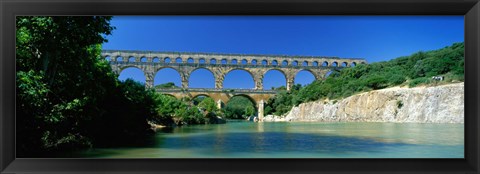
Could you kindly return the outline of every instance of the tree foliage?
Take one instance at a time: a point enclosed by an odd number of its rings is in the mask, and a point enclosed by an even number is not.
[[[248,98],[244,96],[233,96],[228,102],[223,109],[223,112],[226,118],[235,119],[244,119],[245,117],[254,115],[256,112],[255,106],[253,102]]]
[[[217,105],[216,103],[213,99],[209,97],[205,97],[199,104],[198,102],[198,107],[201,109],[206,111],[209,112],[215,113],[219,111],[218,107],[217,109]]]
[[[76,148],[86,146],[91,146],[92,140],[87,135],[89,122],[94,117],[98,115],[104,111],[96,105],[103,100],[107,90],[112,88],[116,84],[115,77],[107,63],[99,60],[100,52],[100,44],[107,40],[101,35],[109,35],[113,29],[109,23],[111,17],[53,17],[43,16],[41,17],[17,17],[16,24],[17,29],[16,36],[17,102],[17,144],[21,144],[19,148],[19,155],[25,155],[21,153],[38,149],[46,151],[56,149]]]
[[[172,82],[167,82],[169,83],[160,84],[155,86],[155,88],[180,88],[177,86]]]
[[[411,87],[422,84],[427,85],[432,83],[431,76],[444,76],[446,80],[442,83],[448,83],[456,81],[463,81],[464,77],[464,43],[456,43],[451,46],[436,50],[425,52],[420,52],[407,56],[401,57],[387,61],[368,64],[361,64],[354,67],[345,68],[340,71],[335,71],[323,81],[315,81],[311,84],[304,87],[295,88],[290,91],[283,91],[268,101],[265,110],[266,114],[271,114],[282,115],[289,111],[292,107],[304,102],[314,101],[321,99],[337,99],[350,96],[360,92],[379,89],[401,85],[408,85]]]
[[[118,74],[113,73],[108,62],[101,57],[101,44],[107,41],[104,36],[112,34],[114,27],[110,26],[111,17],[75,17],[25,16],[16,18],[16,67],[17,71],[16,76],[17,92],[16,96],[17,130],[17,157],[48,156],[60,151],[69,151],[82,148],[112,146],[119,147],[143,142],[152,132],[150,123],[170,126],[177,124],[202,124],[206,123],[205,113],[198,107],[191,104],[189,99],[178,100],[174,97],[158,94],[152,89],[146,89],[144,85],[129,79],[123,82],[118,80]],[[209,111],[215,111],[214,102],[207,100],[201,103],[201,107]],[[159,87],[175,87],[173,83],[167,83]]]
[[[75,17],[25,16],[16,18],[16,67],[17,71],[16,76],[17,92],[16,96],[17,130],[17,156],[22,157],[41,156],[50,155],[54,152],[98,146],[120,146],[139,141],[151,132],[147,120],[155,116],[155,101],[151,91],[146,91],[144,86],[131,80],[121,82],[117,80],[117,74],[113,73],[109,64],[101,56],[101,44],[107,41],[104,36],[111,34],[114,27],[110,26],[111,17],[92,16],[88,17]]]

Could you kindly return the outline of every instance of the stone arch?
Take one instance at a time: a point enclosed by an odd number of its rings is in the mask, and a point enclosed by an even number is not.
[[[131,55],[128,59],[128,62],[136,62],[136,58],[132,56]]]
[[[143,57],[140,58],[140,62],[147,62],[149,60],[147,58],[143,56]]]
[[[252,102],[256,111],[258,111],[258,104],[256,100],[252,97],[250,95],[244,94],[236,94],[230,97],[230,99],[224,104],[228,104],[228,102],[229,102],[231,98],[238,96],[246,97],[248,99]]]
[[[214,101],[215,99],[213,97],[205,93],[199,93],[201,94],[196,94],[192,96],[191,100],[194,105],[198,105],[200,103],[193,103],[195,102],[195,98],[199,97],[203,97],[201,96],[206,97],[213,99]]]
[[[209,63],[212,64],[217,64],[217,60],[215,58],[211,58]]]
[[[273,70],[275,70],[280,72],[281,73],[285,76],[285,79],[287,77],[287,73],[281,69],[279,68],[272,68],[270,69],[269,69],[263,73],[263,77],[268,71]]]
[[[338,63],[335,61],[330,65],[333,67],[338,67]]]
[[[288,61],[287,60],[283,60],[282,63],[281,67],[282,66],[288,66]]]
[[[328,72],[327,70],[327,74],[326,72],[323,78],[326,78],[335,73],[337,73],[333,70],[329,70]]]
[[[214,98],[206,93],[201,93],[199,94],[194,94],[196,95],[192,96],[192,100],[193,99],[197,97],[203,96],[212,98]]]
[[[296,60],[292,62],[293,67],[294,66],[298,66],[298,61]]]
[[[250,71],[244,68],[234,68],[229,70],[224,74],[226,75],[232,71],[237,70],[241,70],[245,71],[249,74],[251,75],[252,79],[254,78],[254,74]]]
[[[299,74],[299,73],[303,71],[306,72],[310,73],[314,78],[312,82],[319,79],[320,78],[322,77],[318,77],[315,72],[314,72],[310,69],[301,69],[297,71],[293,77],[293,80],[296,85],[298,83],[295,83],[295,80]]]
[[[164,58],[164,63],[171,63],[171,58],[167,57]]]
[[[322,64],[323,67],[328,67],[329,65],[330,64],[326,61],[325,60]]]
[[[253,97],[246,94],[235,94],[230,97],[229,97],[227,101],[224,101],[225,105],[225,107],[228,107],[229,103],[235,98],[239,97],[244,98],[249,101],[250,101],[253,107],[254,111],[253,115],[258,115],[260,119],[263,119],[263,107],[263,103],[262,105],[258,105],[258,103],[262,103],[260,101],[256,101]],[[240,116],[243,117],[244,115]],[[261,107],[262,107],[262,108],[258,108]]]
[[[238,64],[238,60],[236,59],[232,59],[230,63],[231,64],[235,65]]]
[[[121,73],[125,71],[124,70],[132,68],[140,74],[142,74],[143,75],[139,78],[141,79],[132,79],[139,82],[143,84],[146,84],[147,80],[147,76],[145,71],[141,68],[133,65],[129,65],[125,66],[119,67],[118,76],[119,74],[118,79],[126,78],[125,79],[125,80],[129,78],[128,77],[124,77],[124,74]]]
[[[160,59],[158,57],[154,57],[152,60],[152,62],[158,63],[159,61],[160,63]]]
[[[188,73],[190,75],[187,77],[188,83],[188,88],[215,88],[215,82],[216,80],[214,72],[211,69],[203,67],[199,67],[194,69]],[[191,82],[196,82],[196,80],[201,80],[198,83],[206,84],[211,82],[206,81],[203,80],[205,79],[196,79],[195,74],[196,70],[197,71],[200,70],[204,70],[208,71],[211,75],[212,79],[213,77],[211,86],[207,87],[191,87]],[[204,75],[200,75],[203,77],[204,77]],[[208,85],[210,85],[209,83]],[[193,78],[195,79],[192,79]]]
[[[224,58],[225,59],[221,59],[221,64],[226,65],[224,64],[228,64],[228,60]]]
[[[183,63],[183,59],[180,57],[178,57],[175,59],[175,63]]]
[[[268,65],[268,61],[265,59],[263,60],[262,60],[261,64],[264,65]]]
[[[115,59],[115,61],[119,62],[123,62],[124,61],[122,56],[117,56]]]
[[[255,79],[255,75],[250,71],[246,69],[242,68],[235,68],[228,70],[224,75],[224,77],[222,83],[224,87],[225,85],[225,81],[227,78],[227,77],[232,71],[239,70],[247,72],[250,76],[249,80],[250,79],[252,79],[253,83],[253,88],[251,89],[254,89],[256,84],[257,83]]]
[[[248,64],[248,60],[246,59],[242,59],[241,64],[243,65],[247,65]]]
[[[303,61],[302,64],[302,66],[309,66],[308,61]]]
[[[316,74],[313,70],[306,68],[302,68],[304,69],[301,69],[297,72],[295,73],[297,74],[301,71],[307,71],[313,75],[315,75],[313,76],[317,79],[315,80],[318,80],[318,77],[314,74]]]
[[[206,64],[206,62],[205,58],[200,58],[198,63],[201,64]]]
[[[174,67],[168,66],[163,66],[158,68],[153,72],[153,86],[157,85],[160,84],[162,84],[158,81],[160,77],[160,75],[158,79],[157,77],[160,72],[161,71],[165,69],[171,69],[175,71],[178,76],[180,78],[175,80],[179,80],[179,84],[175,84],[176,86],[181,87],[183,86],[181,86],[183,75],[180,70]],[[173,76],[168,76],[171,77]],[[157,81],[157,84],[156,83]]]
[[[109,62],[112,61],[111,57],[108,55],[107,54],[104,58],[105,60]]]
[[[343,62],[341,65],[341,67],[347,67],[348,65],[348,63],[347,62]]]
[[[180,74],[181,70],[176,68],[176,67],[168,65],[169,66],[162,66],[155,69],[154,73],[156,73],[161,70],[166,68],[170,68],[176,71]]]
[[[350,65],[350,67],[354,67],[358,64],[356,62],[352,62]]]
[[[316,61],[315,61],[311,64],[314,66],[318,66],[318,62]]]
[[[119,69],[119,75],[124,69],[131,68],[136,68],[140,70],[145,73],[145,71],[141,68],[135,65],[127,65],[123,66],[120,66]]]
[[[276,60],[272,60],[271,63],[271,65],[276,66],[278,65],[278,61]]]
[[[190,57],[190,58],[187,59],[187,63],[191,64],[195,63],[194,59]]]
[[[258,63],[256,59],[252,59],[254,60],[251,60],[250,64],[253,65],[257,65],[257,63]]]
[[[265,81],[266,83],[265,78],[270,78],[267,75],[267,73],[272,72],[280,72],[280,73],[283,77],[283,78],[285,81],[283,85],[283,86],[287,87],[287,75],[283,70],[276,68],[272,68],[274,69],[269,69],[266,71],[265,71],[260,80],[262,81],[264,91],[265,90],[270,90],[267,86],[266,88]],[[279,82],[279,80],[275,80],[275,82]]]

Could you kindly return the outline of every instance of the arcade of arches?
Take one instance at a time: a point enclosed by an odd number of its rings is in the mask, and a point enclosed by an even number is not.
[[[130,67],[134,67],[143,71],[145,75],[145,83],[146,87],[150,88],[154,86],[154,79],[155,75],[159,70],[167,67],[175,70],[180,74],[181,82],[181,88],[164,90],[162,89],[157,89],[158,92],[172,95],[178,98],[189,96],[190,97],[198,95],[207,95],[211,97],[219,103],[227,103],[230,98],[237,95],[243,95],[251,98],[256,103],[260,120],[263,118],[263,103],[276,94],[276,91],[264,90],[263,85],[264,75],[270,70],[276,70],[282,73],[285,77],[287,90],[292,88],[297,73],[303,70],[308,71],[318,80],[326,77],[327,72],[361,64],[367,63],[365,59],[357,58],[324,57],[302,56],[257,55],[231,54],[184,53],[172,52],[131,51],[104,50],[101,55],[109,61],[113,71],[119,74],[122,70]],[[226,75],[230,72],[235,70],[243,70],[249,73],[253,79],[254,83],[254,88],[249,90],[241,89],[223,89],[223,83]],[[209,71],[213,74],[215,83],[215,88],[189,88],[188,86],[191,73],[198,69],[204,69]]]

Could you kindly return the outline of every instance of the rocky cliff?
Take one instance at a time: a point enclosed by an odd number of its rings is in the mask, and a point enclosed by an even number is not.
[[[282,118],[270,116],[265,117],[265,121],[309,121],[332,122],[403,122],[426,123],[464,123],[464,83],[458,83],[432,87],[423,87],[407,88],[397,87],[367,92],[351,96],[342,100],[334,101],[319,101],[300,104],[299,106],[294,108]]]

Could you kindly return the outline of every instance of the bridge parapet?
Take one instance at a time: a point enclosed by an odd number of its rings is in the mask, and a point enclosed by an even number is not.
[[[113,66],[118,65],[122,66],[129,65],[136,65],[140,66],[145,65],[155,66],[174,67],[192,67],[197,68],[218,67],[243,68],[272,68],[272,69],[276,68],[297,69],[333,69],[340,70],[347,67],[338,67],[316,66],[311,66],[307,67],[303,66],[286,65],[257,65],[245,64],[247,65],[239,64],[213,64],[191,63],[175,63],[153,62],[126,62],[120,61],[116,62],[112,61],[108,63]]]
[[[302,59],[307,58],[319,58],[319,57],[331,59],[337,59],[340,57],[334,56],[310,56],[300,55],[302,56],[296,55],[289,55],[267,54],[250,54],[228,53],[217,53],[209,52],[211,53],[205,52],[185,52],[163,51],[152,51],[132,50],[102,50],[102,54],[120,54],[132,56],[145,55],[160,57],[163,55],[171,55],[171,57],[176,57],[176,56],[180,57],[183,55],[195,56],[206,57],[212,57],[219,56],[226,57],[230,56],[235,57],[268,57],[291,58],[298,58]],[[353,59],[364,60],[363,58],[346,58],[349,59]]]
[[[166,52],[144,51],[120,50],[102,50],[102,57],[109,57],[111,61],[122,61],[126,62],[130,61],[139,62],[159,62],[170,63],[203,63],[211,65],[218,64],[229,64],[233,65],[237,64],[256,65],[281,65],[304,66],[311,67],[320,66],[337,67],[344,65],[345,68],[356,64],[367,63],[365,59],[361,58],[345,58],[326,56],[298,56],[276,55],[243,54],[233,54],[211,53],[200,53],[178,52]]]
[[[180,88],[156,88],[155,91],[158,92],[162,93],[177,92],[197,92],[216,93],[225,93],[244,94],[254,94],[252,93],[259,94],[276,94],[280,91],[272,90],[265,90],[245,89],[230,89],[226,88],[222,89],[208,88],[186,88],[188,89]]]

